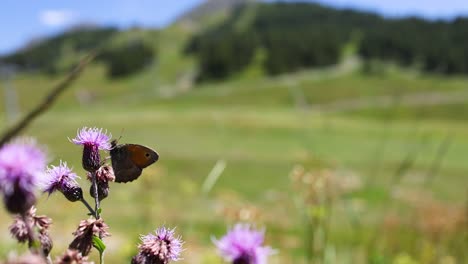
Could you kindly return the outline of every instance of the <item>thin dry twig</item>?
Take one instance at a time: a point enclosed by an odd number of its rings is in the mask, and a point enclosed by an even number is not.
[[[91,52],[79,62],[77,66],[60,82],[52,89],[40,103],[25,116],[15,125],[9,129],[6,130],[0,138],[0,147],[2,146],[30,124],[37,117],[44,112],[54,103],[58,96],[72,84],[80,75],[84,69],[97,55],[97,50]]]

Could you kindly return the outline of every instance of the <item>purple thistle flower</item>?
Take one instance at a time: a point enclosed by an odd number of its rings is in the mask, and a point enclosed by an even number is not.
[[[68,167],[66,162],[60,161],[60,166],[52,166],[46,170],[46,178],[44,181],[44,192],[51,194],[55,191],[61,191],[64,195],[69,201],[73,202],[83,199],[82,190],[76,180],[78,176]]]
[[[100,159],[99,150],[110,150],[111,146],[110,142],[111,135],[107,135],[107,131],[105,132],[101,129],[84,127],[78,131],[77,136],[71,140],[75,145],[84,145],[82,161],[83,168],[88,171],[93,172],[97,170],[101,166]]]
[[[110,150],[111,146],[110,141],[111,135],[107,136],[107,131],[105,132],[102,131],[103,129],[83,127],[82,129],[78,131],[76,138],[72,139],[72,142],[77,145],[92,145],[98,147],[98,149],[103,150]]]
[[[25,213],[35,203],[36,199],[34,192],[41,176],[43,175],[46,164],[46,154],[37,144],[34,139],[19,139],[4,145],[0,150],[0,189],[3,193],[4,201],[9,212],[14,213]]]
[[[139,254],[132,259],[132,263],[137,264],[151,263],[156,264],[166,264],[172,261],[177,261],[181,259],[179,257],[182,251],[182,245],[183,243],[180,237],[174,237],[174,229],[168,229],[164,227],[156,229],[155,234],[149,234],[140,238],[142,242],[139,246]]]
[[[274,254],[274,250],[269,247],[263,246],[264,240],[264,231],[257,231],[253,229],[248,225],[236,224],[226,235],[219,240],[212,239],[214,243],[217,247],[221,256],[226,260],[234,264],[267,264],[267,256]]]

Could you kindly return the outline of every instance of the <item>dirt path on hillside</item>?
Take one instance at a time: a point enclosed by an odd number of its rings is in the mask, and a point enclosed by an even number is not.
[[[327,113],[336,112],[342,112],[359,110],[373,108],[388,108],[400,106],[427,106],[438,105],[459,104],[468,103],[468,89],[464,90],[445,92],[425,92],[396,96],[386,95],[380,96],[364,97],[352,99],[339,100],[327,103],[309,105],[308,110],[323,112]]]

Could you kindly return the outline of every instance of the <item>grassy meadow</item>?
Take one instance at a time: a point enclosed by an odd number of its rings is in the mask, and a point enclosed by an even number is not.
[[[468,198],[467,155],[468,144],[467,101],[459,97],[467,91],[468,78],[424,75],[412,70],[393,68],[378,74],[363,74],[359,60],[326,69],[308,70],[276,77],[262,77],[254,67],[225,82],[191,86],[184,80],[193,73],[194,61],[178,54],[183,39],[175,28],[160,33],[162,51],[158,64],[137,75],[124,79],[108,81],[101,65],[91,65],[51,109],[32,123],[23,134],[33,136],[48,148],[52,164],[57,164],[60,159],[66,160],[82,178],[80,182],[87,194],[89,186],[81,165],[81,148],[68,142],[82,126],[93,126],[105,128],[123,143],[138,143],[153,147],[162,156],[156,164],[147,168],[137,181],[126,184],[111,184],[110,196],[102,203],[103,217],[109,225],[112,236],[104,240],[107,244],[106,263],[127,263],[135,253],[140,234],[146,234],[161,225],[176,228],[186,242],[182,263],[222,263],[211,241],[212,237],[221,237],[227,227],[239,221],[248,221],[266,229],[267,244],[279,250],[270,263],[306,263],[307,256],[313,255],[314,263],[466,263],[468,249],[466,222],[459,222],[466,214]],[[53,218],[52,234],[54,241],[53,257],[66,248],[79,221],[87,216],[82,204],[72,204],[57,194],[47,198],[44,194],[38,202],[39,211]],[[31,74],[19,74],[14,81],[22,114],[33,107],[58,79]],[[3,209],[0,213],[0,255],[3,260],[9,250],[23,251],[26,247],[18,247],[8,233],[11,218]],[[202,187],[213,166],[224,161],[226,166],[212,187],[204,192]],[[429,95],[446,99],[427,103]],[[315,185],[315,177],[325,181],[324,186]],[[7,127],[7,118],[2,114],[2,130]],[[364,98],[366,102],[355,103],[355,97]],[[314,242],[310,242],[310,233],[315,235]],[[95,251],[91,258],[98,260]]]

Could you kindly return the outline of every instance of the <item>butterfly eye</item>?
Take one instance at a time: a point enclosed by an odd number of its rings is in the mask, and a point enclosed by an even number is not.
[[[149,158],[150,156],[150,154],[149,153],[145,153],[145,157]]]

